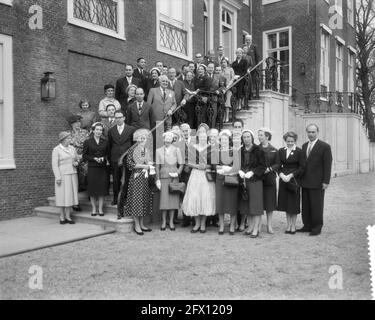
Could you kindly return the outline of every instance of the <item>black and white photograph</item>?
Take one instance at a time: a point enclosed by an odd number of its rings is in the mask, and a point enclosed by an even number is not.
[[[113,300],[138,301],[136,306],[128,307],[136,320],[148,316],[156,319],[207,316],[232,317],[240,313],[238,301],[283,300],[375,300],[375,245],[375,208],[375,0],[0,0],[0,300]]]

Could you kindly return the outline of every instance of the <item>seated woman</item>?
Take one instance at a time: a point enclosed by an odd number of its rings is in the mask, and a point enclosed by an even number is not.
[[[59,207],[60,211],[60,224],[74,224],[74,221],[70,219],[71,207],[78,204],[78,180],[77,173],[78,157],[74,148],[71,144],[71,136],[70,132],[61,132],[59,135],[59,145],[54,148],[52,154],[52,167],[55,178],[55,199],[56,207]]]
[[[162,213],[162,222],[161,229],[162,231],[166,230],[166,222],[168,212],[169,214],[169,228],[173,231],[175,230],[174,223],[174,212],[179,209],[180,203],[180,195],[177,193],[169,193],[169,184],[173,182],[179,182],[179,177],[181,174],[183,167],[183,159],[179,148],[173,145],[174,134],[171,132],[167,132],[163,134],[164,142],[164,146],[156,150],[156,171],[157,185],[160,190],[160,203],[159,208]]]
[[[293,132],[287,132],[283,137],[287,147],[279,149],[280,166],[279,173],[280,180],[279,181],[278,211],[286,212],[287,222],[287,227],[285,233],[294,235],[296,232],[296,220],[298,215],[301,211],[300,206],[300,188],[298,182],[298,178],[302,176],[305,167],[306,157],[300,148],[296,147],[297,135]],[[290,189],[290,184],[295,186]]]
[[[99,120],[98,114],[94,111],[91,110],[91,105],[88,99],[83,99],[79,102],[79,106],[81,110],[78,114],[81,118],[81,128],[86,130],[90,132],[92,125]]]
[[[257,238],[259,235],[259,230],[261,218],[264,210],[263,203],[263,185],[262,181],[263,175],[266,169],[265,157],[263,152],[260,147],[254,144],[254,136],[252,130],[245,129],[242,133],[242,141],[243,145],[240,149],[240,159],[241,163],[240,168],[239,175],[246,187],[248,194],[248,200],[240,200],[240,211],[242,216],[240,230],[243,230],[245,225],[245,220],[244,216],[248,216],[249,224],[246,234],[253,238]]]
[[[103,130],[103,126],[99,121],[93,125],[93,136],[84,142],[83,153],[83,159],[88,162],[87,190],[89,195],[92,207],[92,216],[96,216],[96,202],[98,199],[98,207],[99,216],[104,216],[103,210],[104,198],[108,194],[109,186],[109,182],[107,168],[107,164],[109,152],[109,146],[107,140],[102,137]]]
[[[133,139],[136,143],[128,150],[128,154],[125,158],[127,168],[131,172],[130,175],[124,213],[127,216],[133,217],[135,223],[134,226],[134,231],[139,235],[143,235],[143,232],[149,232],[152,230],[144,226],[144,217],[151,214],[152,210],[152,195],[148,177],[150,169],[152,169],[151,155],[149,151],[146,147],[147,140],[150,134],[150,131],[146,129],[138,129],[133,135]]]
[[[183,211],[186,216],[194,217],[195,221],[195,226],[191,232],[196,233],[200,230],[201,234],[206,232],[206,218],[209,216],[214,216],[216,212],[215,203],[215,182],[210,174],[205,172],[211,169],[211,148],[208,143],[208,126],[204,124],[198,127],[197,136],[197,144],[190,144],[189,149],[188,164],[192,169],[188,183],[182,206]]]

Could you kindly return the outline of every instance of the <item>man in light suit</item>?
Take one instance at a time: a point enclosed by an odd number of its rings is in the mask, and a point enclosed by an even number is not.
[[[168,88],[174,91],[177,106],[179,106],[183,107],[186,105],[186,101],[184,97],[185,95],[185,87],[183,82],[179,80],[176,79],[176,69],[174,68],[169,68],[168,72],[168,76],[169,80]],[[177,123],[178,117],[178,112],[175,113],[173,117],[174,123]],[[182,119],[185,120],[187,119]]]
[[[323,226],[324,197],[325,191],[329,185],[331,176],[332,158],[331,148],[330,145],[318,139],[319,129],[316,124],[311,124],[307,126],[306,130],[309,140],[302,147],[302,151],[306,154],[307,160],[305,169],[301,179],[302,193],[302,218],[304,227],[296,231],[300,232],[309,232],[311,236],[316,236],[320,234]]]
[[[171,89],[168,89],[169,80],[166,75],[161,75],[159,78],[160,87],[151,89],[148,96],[147,103],[151,105],[154,113],[154,118],[156,122],[165,120],[165,130],[170,130],[172,126],[172,116],[177,106],[175,94]]]
[[[126,123],[138,129],[143,128],[151,130],[155,126],[155,122],[151,105],[144,101],[144,91],[141,87],[136,90],[136,101],[128,107],[128,114],[126,119]]]
[[[130,64],[126,64],[125,67],[125,77],[122,78],[117,80],[116,84],[115,97],[120,103],[121,104],[121,108],[125,110],[126,108],[127,99],[127,95],[126,90],[130,84],[136,85],[138,87],[142,86],[142,80],[133,76],[133,71],[134,73],[133,66]]]
[[[113,174],[113,200],[112,205],[117,205],[119,192],[121,187],[122,167],[118,163],[120,158],[131,146],[133,141],[132,137],[134,132],[136,128],[125,124],[125,116],[122,110],[117,110],[115,113],[115,120],[117,125],[111,128],[108,132],[108,140],[110,152],[110,161]]]

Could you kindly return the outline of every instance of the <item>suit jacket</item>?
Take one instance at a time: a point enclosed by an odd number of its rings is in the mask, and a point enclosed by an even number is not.
[[[201,77],[195,77],[194,79],[194,83],[195,89],[199,89],[205,91],[209,91],[210,89],[210,78],[205,75]],[[208,95],[206,94],[202,94],[202,96]]]
[[[151,89],[148,96],[147,103],[151,105],[152,107],[155,121],[162,121],[166,116],[169,110],[175,111],[173,110],[175,110],[177,106],[176,102],[175,93],[171,90],[170,89],[166,89],[166,99],[163,98],[162,93],[160,88],[154,88],[152,89]]]
[[[78,159],[74,146],[70,146],[64,149],[60,144],[53,149],[52,156],[52,167],[55,179],[61,179],[62,175],[68,175],[77,173],[77,169],[73,165],[74,161]]]
[[[283,173],[287,175],[292,173],[293,174],[295,178],[299,179],[305,170],[306,158],[301,149],[297,147],[296,146],[296,150],[292,151],[288,158],[286,158],[287,152],[287,148],[283,148],[279,149],[279,154],[280,164],[279,173]]]
[[[133,139],[133,133],[135,132],[136,128],[125,124],[124,130],[121,135],[119,133],[117,129],[117,125],[111,128],[108,133],[109,153],[109,158],[112,163],[116,163],[123,154],[132,146]]]
[[[330,184],[332,161],[332,156],[331,149],[330,145],[318,139],[311,151],[309,156],[306,161],[306,168],[301,180],[301,185],[303,188],[316,189],[321,189],[323,183]],[[302,147],[302,151],[306,156],[308,145],[308,141]]]
[[[106,161],[103,162],[104,163],[99,163],[94,160],[95,157],[99,158],[104,157],[107,161],[109,150],[108,146],[108,142],[105,138],[100,138],[99,143],[100,144],[97,144],[94,137],[90,138],[84,142],[83,149],[83,159],[84,161],[88,161],[88,166],[91,167],[105,167],[106,165]]]
[[[238,75],[242,76],[246,74],[248,66],[247,60],[243,58],[238,63],[237,59],[232,63],[232,67],[236,75]]]
[[[138,78],[137,78],[133,75],[131,83],[129,83],[126,77],[122,78],[117,80],[116,84],[115,97],[120,103],[123,109],[126,104],[127,95],[126,93],[126,89],[130,84],[133,84],[137,86],[142,86],[142,80]]]
[[[102,118],[101,123],[103,124],[104,128],[103,133],[104,137],[108,138],[108,133],[111,128],[115,126],[116,126],[116,120],[113,118],[114,119],[112,123],[111,124],[108,118]]]
[[[248,50],[247,57],[248,55],[251,59],[248,60],[251,61],[251,64],[247,66],[249,67],[254,67],[259,61],[259,56],[257,50],[257,46],[253,44],[252,44]]]
[[[160,84],[157,80],[155,84],[153,79],[147,79],[146,84],[145,94],[146,100],[151,89],[160,87]]]
[[[215,73],[213,78],[209,77],[208,77],[210,81],[210,91],[215,91],[222,87],[226,87],[226,79],[224,76],[216,74]]]
[[[143,74],[141,74],[138,68],[135,68],[133,73],[133,77],[135,77],[141,80],[141,87],[145,90],[146,90],[147,82],[148,77],[149,79],[150,73],[145,70],[143,70]]]
[[[175,96],[177,105],[179,105],[183,99],[184,97],[184,88],[185,90],[184,84],[183,82],[179,80],[175,80],[175,82],[173,88],[169,82],[168,88],[174,91],[175,92]]]
[[[136,101],[129,105],[127,114],[126,123],[138,129],[142,128],[151,129],[155,126],[155,122],[152,107],[147,102],[143,102],[141,114],[139,114],[138,106],[138,102]]]

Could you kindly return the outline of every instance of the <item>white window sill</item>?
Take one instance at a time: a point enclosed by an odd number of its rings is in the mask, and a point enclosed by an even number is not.
[[[97,25],[78,19],[71,17],[68,18],[68,23],[77,26],[102,34],[121,40],[125,41],[126,40],[125,35]]]
[[[13,0],[0,0],[0,4],[3,4],[9,6],[13,6]]]
[[[329,99],[325,98],[321,96],[320,99],[320,101],[327,102],[329,102]]]
[[[173,56],[178,58],[186,60],[190,60],[191,61],[193,59],[192,56],[187,55],[180,53],[176,51],[170,50],[167,48],[163,48],[165,47],[158,46],[157,49],[157,51]]]
[[[11,170],[16,169],[15,161],[11,159],[12,160],[4,159],[0,159],[0,170]]]

